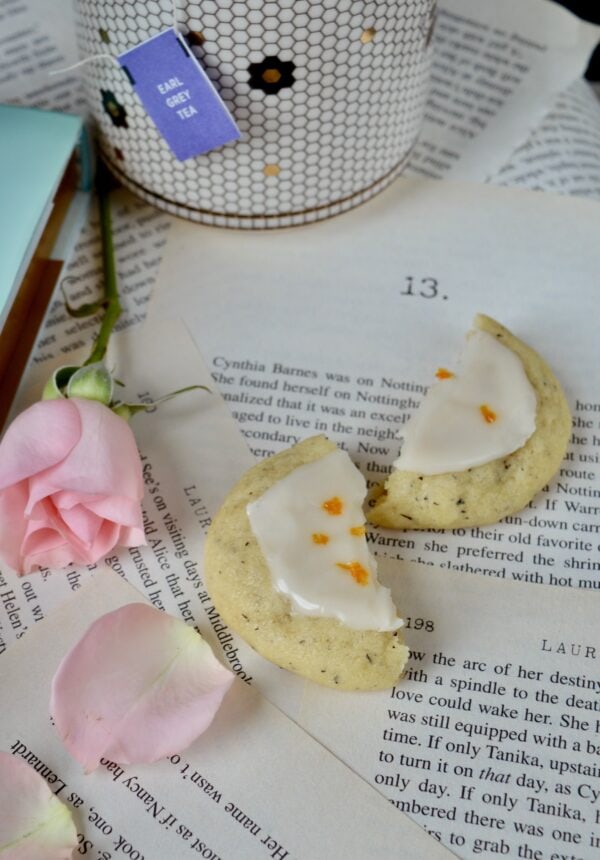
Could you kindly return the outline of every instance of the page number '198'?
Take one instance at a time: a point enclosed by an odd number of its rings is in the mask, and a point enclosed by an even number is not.
[[[433,632],[435,628],[435,625],[433,621],[429,619],[408,617],[404,619],[406,628],[408,629],[423,630],[427,632]]]
[[[440,298],[444,300],[448,300],[448,296],[440,293],[438,280],[432,277],[418,278],[411,276],[406,276],[404,280],[405,286],[400,292],[400,295],[407,296],[420,297],[426,299]]]

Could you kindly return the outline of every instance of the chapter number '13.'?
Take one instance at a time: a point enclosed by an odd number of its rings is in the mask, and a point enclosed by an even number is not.
[[[438,280],[432,277],[418,278],[411,276],[405,276],[403,286],[400,291],[400,295],[405,296],[420,297],[426,299],[440,298],[443,300],[447,300],[449,296],[440,294],[439,284]]]

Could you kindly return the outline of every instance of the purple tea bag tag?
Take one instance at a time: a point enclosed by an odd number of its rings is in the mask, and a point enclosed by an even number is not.
[[[178,160],[183,161],[238,139],[241,134],[233,118],[208,77],[180,35],[173,29],[168,29],[118,56],[118,60],[146,110]]]

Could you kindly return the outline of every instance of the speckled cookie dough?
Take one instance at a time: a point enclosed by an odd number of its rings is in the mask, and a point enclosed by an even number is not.
[[[266,562],[250,527],[245,507],[299,466],[313,462],[336,450],[335,445],[322,436],[310,438],[252,468],[231,491],[209,530],[205,552],[205,579],[216,608],[226,623],[237,632],[259,653],[280,666],[323,685],[343,690],[376,690],[391,687],[402,674],[409,653],[400,632],[359,631],[349,628],[337,620],[292,614],[288,598],[274,590]]]
[[[522,509],[552,477],[558,469],[564,456],[571,432],[571,417],[563,391],[552,371],[540,356],[493,319],[478,314],[473,326],[496,337],[519,357],[537,397],[536,429],[524,445],[509,455],[462,472],[427,475],[403,471],[394,471],[383,486],[377,488],[373,494],[368,519],[373,524],[396,529],[461,528],[491,524]]]

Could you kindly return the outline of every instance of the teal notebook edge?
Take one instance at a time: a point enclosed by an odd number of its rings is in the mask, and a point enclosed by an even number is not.
[[[0,187],[2,194],[0,205],[0,327],[4,322],[7,312],[51,211],[54,195],[80,137],[83,122],[76,116],[14,106],[0,105]]]

